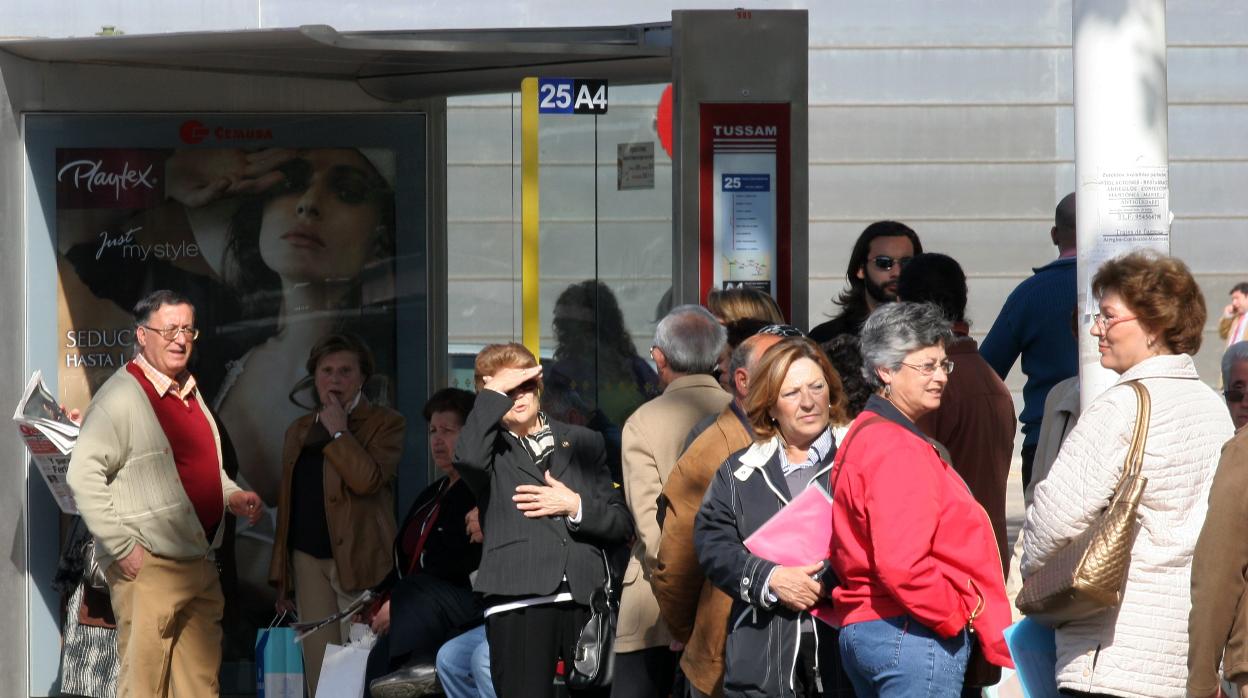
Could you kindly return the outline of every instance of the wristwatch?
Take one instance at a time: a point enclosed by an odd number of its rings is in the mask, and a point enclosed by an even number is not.
[[[346,432],[341,430],[333,433],[332,438],[333,440],[337,440],[340,437]]]

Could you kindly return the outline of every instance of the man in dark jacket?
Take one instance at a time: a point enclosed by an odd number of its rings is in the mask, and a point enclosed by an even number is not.
[[[1034,456],[1039,437],[1044,402],[1053,385],[1078,373],[1078,342],[1070,331],[1070,318],[1076,306],[1076,217],[1075,194],[1071,193],[1062,199],[1055,211],[1055,223],[1050,232],[1052,242],[1060,250],[1058,259],[1034,270],[1034,275],[1022,282],[1009,296],[980,347],[980,353],[1004,381],[1021,354],[1023,372],[1028,376],[1023,390],[1024,407],[1019,417],[1024,438],[1021,454],[1024,488],[1030,483]]]

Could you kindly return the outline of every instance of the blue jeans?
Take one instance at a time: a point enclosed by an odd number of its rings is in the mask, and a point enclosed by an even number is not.
[[[961,693],[970,650],[966,629],[949,639],[944,639],[909,615],[873,621],[854,623],[842,628],[839,639],[844,668],[859,698],[913,698],[923,696],[938,698],[957,698]]]
[[[436,663],[438,677],[447,698],[496,698],[491,676],[489,648],[484,625],[480,625],[445,642],[437,652]]]

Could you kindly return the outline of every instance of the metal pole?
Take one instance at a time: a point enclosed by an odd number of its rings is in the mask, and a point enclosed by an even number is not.
[[[1073,0],[1074,101],[1076,156],[1081,399],[1083,408],[1118,379],[1116,374],[1100,366],[1096,338],[1089,335],[1092,315],[1098,312],[1098,304],[1090,290],[1090,281],[1102,262],[1135,249],[1148,248],[1168,254],[1170,222],[1168,178],[1165,0]]]

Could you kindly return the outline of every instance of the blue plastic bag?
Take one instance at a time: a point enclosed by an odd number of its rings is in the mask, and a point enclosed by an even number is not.
[[[255,660],[257,679],[257,695],[261,698],[302,698],[304,694],[304,673],[301,647],[295,640],[295,631],[289,627],[282,627],[275,625],[282,619],[278,618],[269,628],[258,630],[255,651]]]

